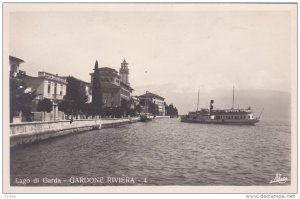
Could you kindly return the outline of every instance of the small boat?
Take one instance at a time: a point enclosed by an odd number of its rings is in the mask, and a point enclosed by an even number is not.
[[[141,113],[140,116],[140,120],[141,122],[145,122],[150,121],[156,117],[151,114],[153,113]]]
[[[193,112],[190,112],[186,115],[182,115],[181,118],[181,122],[197,123],[214,124],[226,124],[247,125],[253,125],[258,122],[260,121],[260,116],[262,115],[263,109],[258,118],[254,116],[252,112],[251,107],[249,107],[246,109],[234,108],[234,88],[233,90],[233,104],[231,109],[214,109],[213,105],[214,101],[215,100],[210,100],[210,108],[203,108],[199,110],[198,111],[199,99],[199,91],[198,94],[198,100],[197,111]]]

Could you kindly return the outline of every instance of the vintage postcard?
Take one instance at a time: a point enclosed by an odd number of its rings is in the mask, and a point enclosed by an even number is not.
[[[3,193],[197,193],[272,193],[297,194],[297,3],[292,3],[222,3],[3,3]]]

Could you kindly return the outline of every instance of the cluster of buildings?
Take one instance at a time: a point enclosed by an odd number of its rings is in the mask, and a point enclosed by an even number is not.
[[[66,119],[64,113],[58,110],[58,105],[64,98],[67,92],[68,83],[66,76],[60,76],[57,74],[53,74],[46,72],[38,72],[38,75],[34,77],[27,75],[25,71],[20,70],[20,66],[25,60],[13,56],[9,56],[10,70],[10,77],[13,78],[21,77],[28,89],[36,91],[37,97],[32,101],[31,110],[34,121],[51,120],[62,120]],[[134,104],[133,105],[138,105],[141,99],[145,99],[152,102],[157,105],[159,115],[166,115],[164,98],[156,94],[148,92],[140,96],[132,96],[133,89],[129,82],[129,69],[128,64],[125,59],[124,59],[118,71],[112,68],[106,67],[99,67],[103,107],[120,107],[123,100],[127,101],[131,100]],[[37,112],[37,105],[39,101],[46,98],[46,99],[50,99],[53,105],[52,111],[49,113]],[[90,74],[91,78],[91,82],[86,82],[77,78],[75,78],[85,89],[88,98],[87,103],[92,103],[92,86],[94,72]],[[14,118],[14,122],[20,122],[21,119],[20,115],[16,114]],[[142,108],[145,105],[141,104]],[[97,60],[95,64],[98,64]]]

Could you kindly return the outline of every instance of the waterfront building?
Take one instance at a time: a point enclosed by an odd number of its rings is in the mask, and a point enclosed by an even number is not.
[[[140,101],[140,100],[139,96],[131,96],[130,99],[130,107],[131,111],[134,111],[131,113],[135,115],[141,112]]]
[[[140,106],[140,100],[139,96],[131,96],[131,99],[133,103],[132,103],[131,107],[132,109],[138,106],[139,104]]]
[[[166,99],[158,95],[147,91],[146,93],[140,96],[139,95],[140,100],[145,100],[149,102],[149,101],[155,104],[156,106],[157,104],[158,110],[158,115],[163,116],[165,116],[165,106],[164,99]],[[144,104],[143,106],[145,106]]]
[[[21,63],[24,63],[24,60],[21,59],[13,56],[9,56],[10,74],[9,73],[10,81],[14,81],[21,82],[20,75],[21,74],[25,74],[25,72],[19,69]],[[10,122],[14,123],[18,123],[22,122],[22,115],[21,111],[13,110],[15,111],[10,110],[13,112],[10,112]],[[12,101],[10,101],[10,103],[15,103]],[[10,95],[10,100],[12,100],[11,97]],[[10,82],[10,87],[12,86]]]
[[[66,92],[67,81],[63,78],[53,74],[45,72],[38,72],[38,77],[34,77],[26,75],[23,78],[27,87],[31,88],[32,90],[36,90],[36,92],[37,96],[33,102],[32,111],[34,115],[33,119],[37,121],[46,120],[58,120],[65,119],[64,117],[64,113],[60,111],[58,111],[58,103],[62,101],[64,96],[65,96]],[[45,113],[45,115],[41,112],[37,112],[37,105],[39,101],[44,99],[50,99],[53,104],[53,108],[51,112],[49,113]]]
[[[17,76],[20,72],[23,73],[25,72],[19,70],[19,67],[21,63],[24,63],[24,60],[21,59],[13,56],[9,56],[10,72],[10,77],[17,77]]]
[[[71,76],[61,76],[61,78],[65,79],[67,82],[67,78],[70,77],[72,77],[80,86],[81,88],[82,86],[83,90],[85,90],[87,97],[87,103],[91,103],[92,101],[92,96],[91,83],[86,82],[75,77]],[[67,83],[67,87],[68,89],[68,85]]]
[[[121,106],[121,101],[123,100],[128,101],[130,100],[130,96],[133,90],[130,85],[129,82],[129,75],[128,62],[127,64],[125,60],[121,63],[120,74],[118,74],[117,70],[107,67],[102,67],[98,69],[100,74],[101,87],[102,97],[103,106],[106,107],[117,107]],[[91,77],[91,82],[93,82],[93,79],[94,73],[90,73]]]
[[[130,98],[131,94],[133,90],[129,85],[124,83],[121,81],[120,86],[121,88],[120,93],[121,101],[122,99],[128,101],[130,100]]]

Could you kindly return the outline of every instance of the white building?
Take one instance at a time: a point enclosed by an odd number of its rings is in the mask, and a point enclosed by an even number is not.
[[[165,116],[165,108],[164,99],[166,99],[158,95],[147,91],[146,94],[144,94],[138,97],[141,99],[139,100],[143,99],[148,100],[152,102],[158,106],[158,111],[160,116]]]
[[[66,80],[62,78],[57,75],[55,75],[45,72],[38,72],[38,77],[25,76],[24,79],[26,86],[36,91],[37,96],[33,104],[32,111],[34,114],[34,120],[59,120],[64,119],[64,113],[60,111],[58,111],[58,103],[63,100],[63,98],[66,94],[66,88],[67,84]],[[53,105],[53,109],[50,113],[46,113],[44,116],[42,112],[37,112],[37,107],[38,101],[44,99],[44,98],[49,99],[52,101]]]

